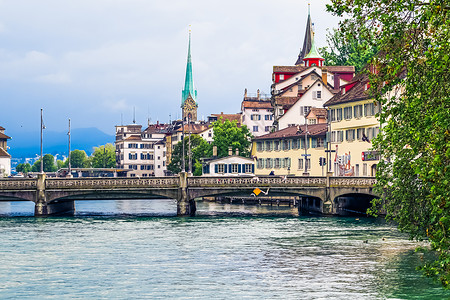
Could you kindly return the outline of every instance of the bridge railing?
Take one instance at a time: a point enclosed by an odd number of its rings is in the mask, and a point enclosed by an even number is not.
[[[46,179],[46,189],[71,189],[75,188],[80,189],[98,189],[121,188],[175,188],[179,187],[180,182],[179,177],[151,177],[147,178],[70,178],[72,179],[64,178],[50,178]]]
[[[37,179],[30,178],[9,178],[7,179],[0,179],[0,190],[27,190],[31,189],[35,190],[37,187]]]
[[[373,187],[376,183],[376,179],[373,177],[331,177],[330,180],[330,186],[333,187]]]
[[[261,177],[257,176],[253,177],[235,177],[231,176],[227,177],[220,176],[216,177],[188,177],[188,187],[229,187],[233,186],[238,187],[252,187],[289,186],[297,187],[301,186],[310,187],[326,187],[326,177],[305,177],[283,176],[267,176]]]

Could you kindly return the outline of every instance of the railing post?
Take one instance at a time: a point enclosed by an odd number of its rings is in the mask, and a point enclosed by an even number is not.
[[[188,192],[188,182],[187,184],[188,173],[186,172],[180,172],[179,176],[180,178],[180,183],[177,202],[177,215],[180,216],[191,216],[195,215],[196,207],[196,205],[194,199],[189,199]]]

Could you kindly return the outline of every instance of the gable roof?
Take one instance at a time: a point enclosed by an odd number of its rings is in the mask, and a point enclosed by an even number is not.
[[[343,94],[341,92],[337,94],[325,103],[324,102],[324,107],[328,107],[328,106],[346,103],[357,101],[366,100],[372,98],[369,92],[366,88],[366,86],[369,81],[368,76],[365,74],[357,77],[359,78],[351,83],[355,85],[351,89]]]
[[[323,108],[311,107],[311,108],[307,116],[305,117],[308,117],[311,113],[315,115],[318,118],[326,118],[327,116],[327,109]]]
[[[0,157],[6,157],[10,158],[12,156],[6,152],[1,146],[0,148]]]
[[[12,138],[8,136],[3,133],[0,132],[0,139],[10,139]]]
[[[248,108],[255,109],[253,108],[262,109],[272,109],[271,101],[269,100],[243,100],[242,104],[242,108]]]
[[[306,126],[308,132],[308,136],[322,136],[326,134],[328,126],[329,125],[325,123],[323,124],[305,125],[295,126],[291,126],[278,131],[274,132],[254,138],[254,140],[280,139],[285,138],[298,137],[305,136]]]
[[[223,112],[220,113],[222,114],[211,114],[211,116],[217,117],[218,120],[222,117],[224,121],[226,120],[233,121],[237,121],[238,124],[242,123],[241,122],[241,114],[223,114]]]

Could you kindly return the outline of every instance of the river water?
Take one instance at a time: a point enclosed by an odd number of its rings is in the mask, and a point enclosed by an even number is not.
[[[202,202],[198,204],[198,216],[191,218],[175,218],[176,202],[169,200],[81,201],[76,203],[77,215],[73,217],[32,218],[32,204],[24,202],[0,203],[0,279],[0,299],[450,299],[450,294],[430,279],[422,277],[414,268],[421,261],[421,254],[412,251],[418,245],[381,220],[360,218],[298,217],[294,208],[282,207],[231,205]]]

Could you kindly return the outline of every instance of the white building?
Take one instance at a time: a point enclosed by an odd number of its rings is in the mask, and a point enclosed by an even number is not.
[[[7,151],[7,140],[11,138],[4,133],[5,129],[1,125],[0,127],[0,177],[7,177],[11,175],[11,156]]]
[[[214,159],[207,161],[203,166],[203,176],[243,176],[247,175],[250,176],[254,175],[254,163],[253,159],[247,158],[242,157],[237,155],[233,155],[225,157]]]
[[[164,124],[154,124],[150,125],[143,132],[141,125],[134,124],[132,125],[116,126],[116,159],[118,168],[129,169],[127,177],[138,177],[163,176],[167,170],[166,165],[166,155],[165,138],[168,131],[168,125]]]
[[[274,116],[273,112],[273,108],[271,103],[270,96],[261,95],[258,89],[256,96],[252,96],[247,94],[247,90],[245,90],[244,98],[241,105],[242,124],[247,126],[247,127],[254,136],[260,136],[266,134],[270,132],[273,125]]]

